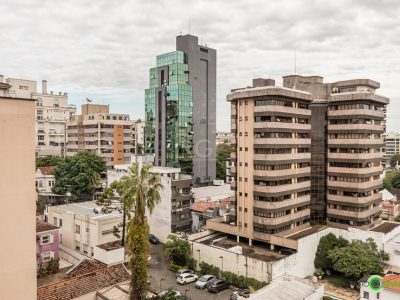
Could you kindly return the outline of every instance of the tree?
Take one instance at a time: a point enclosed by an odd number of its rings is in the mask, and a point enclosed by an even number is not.
[[[85,151],[81,151],[72,157],[68,157],[57,165],[54,172],[56,181],[53,190],[54,193],[62,195],[66,194],[67,191],[71,192],[72,196],[77,198],[90,195],[98,185],[101,174],[106,171],[106,163],[102,158],[93,153]]]
[[[398,161],[399,163],[400,161],[400,154],[396,154],[392,155],[390,159],[390,163],[391,167],[395,167]]]
[[[170,235],[164,247],[164,251],[169,257],[175,265],[183,266],[187,266],[189,262],[191,251],[189,242],[185,240],[183,240],[174,235]]]
[[[370,238],[365,242],[359,240],[355,240],[343,247],[336,247],[328,252],[328,256],[332,261],[334,270],[343,274],[347,277],[357,280],[361,278],[362,276],[370,274],[381,274],[383,271],[383,262],[389,260],[389,255],[382,250],[378,250],[376,243]]]
[[[144,155],[144,149],[143,145],[138,143],[136,147],[136,155]]]
[[[315,268],[325,270],[327,270],[331,268],[333,263],[331,259],[330,259],[328,255],[329,251],[330,251],[336,248],[340,248],[345,246],[348,245],[348,241],[345,239],[341,237],[337,238],[333,233],[329,233],[329,234],[321,238],[319,242],[315,258],[314,263]]]
[[[128,208],[133,208],[134,212],[134,218],[129,222],[128,237],[128,243],[127,252],[130,257],[129,265],[131,272],[131,287],[130,300],[142,300],[146,299],[147,287],[147,263],[150,249],[149,238],[149,228],[146,216],[146,209],[150,214],[156,205],[160,200],[160,190],[162,187],[160,180],[159,174],[150,173],[151,165],[144,165],[140,168],[138,164],[133,164],[129,169],[131,175],[123,177],[118,183],[119,195]]]
[[[41,157],[37,157],[36,160],[36,168],[50,166],[56,166],[63,161],[63,159],[57,156],[48,155],[48,156]]]
[[[392,181],[393,183],[393,178],[398,174],[400,174],[400,172],[393,171],[389,171],[388,173],[387,171],[383,180],[383,187],[386,189],[391,189],[393,188]]]
[[[399,189],[400,187],[400,172],[392,172],[396,174],[392,177],[391,183],[393,189],[394,188]]]
[[[226,176],[226,161],[230,159],[231,150],[231,146],[227,144],[218,144],[216,153],[217,155],[216,170],[216,178],[225,180]]]

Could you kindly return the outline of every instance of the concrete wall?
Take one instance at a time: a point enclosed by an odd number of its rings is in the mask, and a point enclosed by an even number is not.
[[[31,300],[36,299],[36,248],[35,201],[36,197],[35,186],[35,149],[34,144],[35,136],[34,101],[30,100],[4,98],[0,97],[0,138],[1,142],[0,151],[0,201],[3,212],[1,219],[0,234],[2,238],[0,249],[0,299],[18,299]]]
[[[191,242],[193,251],[193,257],[197,262],[197,268],[200,262],[205,262],[218,267],[224,271],[229,271],[239,275],[241,275],[256,279],[260,281],[264,281],[269,282],[272,276],[272,264],[270,263],[250,258],[228,251],[225,249],[215,247],[195,242]]]
[[[161,183],[163,187],[160,191],[161,201],[157,204],[152,213],[148,217],[149,224],[150,228],[150,233],[155,235],[163,244],[168,240],[168,235],[172,234],[171,233],[171,214],[172,206],[171,199],[172,195],[171,184],[171,178],[165,176],[161,176]]]
[[[108,251],[107,251],[98,247],[94,247],[94,254],[93,258],[108,265],[110,265],[123,262],[124,260],[124,249],[123,247],[116,249]]]

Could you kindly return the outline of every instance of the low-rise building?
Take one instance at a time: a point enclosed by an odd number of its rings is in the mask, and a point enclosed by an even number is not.
[[[77,251],[86,256],[92,256],[94,253],[94,246],[103,244],[117,240],[113,233],[114,227],[119,225],[122,221],[122,214],[117,211],[114,211],[108,214],[102,213],[100,208],[94,201],[83,202],[56,206],[46,206],[45,213],[45,219],[52,224],[60,227],[60,243],[66,248]]]
[[[235,137],[234,133],[230,132],[217,132],[216,135],[216,141],[217,145],[220,144],[231,144],[235,141]]]
[[[50,166],[46,166],[48,167],[41,167],[37,168],[35,175],[36,177],[36,187],[38,192],[41,193],[51,193],[53,188],[55,184],[55,181],[54,168]]]
[[[59,227],[53,225],[36,219],[36,257],[37,267],[45,267],[51,259],[58,260],[59,258]]]
[[[398,198],[387,190],[385,189],[381,191],[383,201],[380,204],[380,205],[382,209],[382,216],[384,216],[391,219],[396,217],[399,216],[400,212],[400,201],[396,199]]]

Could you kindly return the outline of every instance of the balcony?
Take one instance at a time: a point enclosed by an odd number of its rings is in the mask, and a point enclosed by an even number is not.
[[[256,223],[266,225],[278,225],[280,224],[292,222],[296,220],[301,218],[305,218],[309,217],[310,213],[310,209],[305,209],[300,211],[286,215],[281,217],[271,218],[267,218],[256,216],[253,217],[253,222]]]
[[[302,109],[290,107],[273,105],[268,105],[264,106],[255,106],[254,108],[254,112],[269,112],[273,113],[278,112],[286,113],[290,114],[297,115],[311,116],[311,110],[306,109]]]
[[[328,170],[328,174],[331,173],[335,173],[361,175],[374,174],[383,172],[383,168],[384,167],[380,166],[365,168],[350,168],[334,167],[330,167],[329,165]]]
[[[282,176],[295,175],[310,175],[311,170],[310,166],[305,168],[278,170],[254,170],[254,176],[257,176],[269,178],[273,178]],[[292,177],[296,177],[298,176],[294,176]]]
[[[329,154],[328,152],[328,159],[333,159],[342,160],[346,159],[347,160],[374,160],[381,159],[383,158],[383,154],[382,152],[368,153],[334,153],[330,152]]]
[[[290,154],[254,154],[254,160],[258,160],[277,161],[287,161],[289,162],[295,160],[310,160],[311,158],[311,153],[292,153]]]
[[[238,234],[238,228],[236,225],[232,225],[228,223],[224,223],[223,220],[223,218],[214,218],[216,219],[211,219],[206,221],[206,227],[209,229],[225,233],[227,234],[236,235]]]
[[[254,124],[254,128],[263,128],[282,129],[290,129],[307,130],[311,130],[311,125],[309,124],[292,123],[278,122],[255,122]]]
[[[297,145],[311,145],[311,139],[306,139],[308,138],[303,139],[297,138],[254,138],[254,144],[257,145],[266,145],[270,144],[283,145],[290,145],[288,146]]]
[[[381,193],[377,193],[370,196],[364,197],[353,197],[349,196],[333,195],[328,194],[327,197],[328,203],[331,202],[340,203],[347,204],[345,203],[352,204],[358,204],[360,205],[373,202],[375,201],[379,201],[383,198],[382,197]]]
[[[383,125],[362,124],[361,124],[329,124],[328,127],[328,132],[331,131],[337,131],[342,130],[346,131],[351,130],[369,130],[374,131],[383,132]]]
[[[254,203],[254,207],[270,210],[276,210],[295,205],[302,206],[310,203],[310,195],[300,197],[277,202],[271,202],[259,201],[255,200]]]
[[[338,145],[340,146],[345,145],[361,145],[365,146],[369,145],[378,146],[384,146],[384,142],[383,139],[371,139],[373,138],[367,139],[336,139],[328,138],[328,144],[329,146]]]
[[[363,190],[366,189],[370,189],[378,187],[382,187],[383,183],[383,179],[374,180],[366,182],[351,182],[337,181],[333,181],[328,179],[328,188],[330,188],[334,189],[338,187],[340,188],[357,189]]]
[[[310,181],[306,181],[298,183],[276,186],[268,186],[254,185],[254,191],[259,192],[272,194],[274,193],[278,193],[287,191],[289,192],[293,190],[296,190],[310,187]]]
[[[361,212],[344,210],[340,209],[327,208],[327,212],[328,216],[336,216],[349,218],[356,219],[363,219],[367,218],[372,215],[378,214],[382,209],[378,206],[371,209],[366,210]]]
[[[373,117],[384,118],[384,112],[380,111],[371,110],[365,109],[350,109],[348,110],[332,110],[328,111],[328,119],[329,117],[342,116],[348,116],[353,117],[358,115],[365,116],[369,116]]]

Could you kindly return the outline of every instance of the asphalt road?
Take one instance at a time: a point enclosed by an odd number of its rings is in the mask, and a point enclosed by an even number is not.
[[[220,292],[219,294],[209,293],[206,289],[202,290],[195,288],[194,283],[189,283],[185,285],[181,285],[176,282],[176,275],[174,271],[169,270],[168,263],[163,253],[163,247],[162,243],[157,245],[152,245],[150,266],[149,270],[150,280],[150,284],[153,289],[157,291],[165,290],[172,287],[180,292],[184,295],[186,290],[186,295],[190,297],[193,300],[228,300],[230,296],[232,291],[228,289]]]

